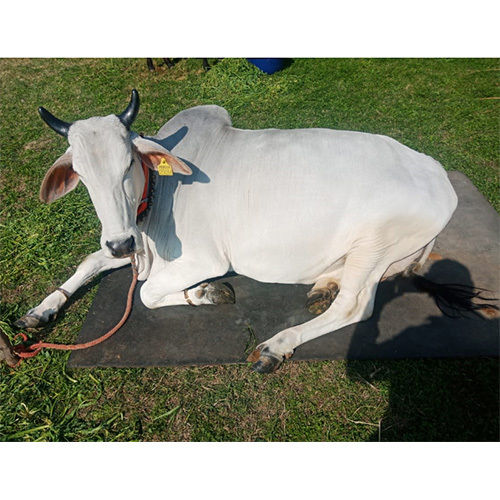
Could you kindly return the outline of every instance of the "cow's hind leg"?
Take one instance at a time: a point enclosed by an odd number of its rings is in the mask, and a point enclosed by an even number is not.
[[[387,267],[396,259],[385,251],[373,252],[373,248],[367,248],[366,251],[359,249],[347,257],[344,268],[339,293],[328,309],[321,315],[303,324],[292,327],[282,331],[258,346],[256,350],[249,356],[248,360],[254,362],[253,369],[259,372],[266,373],[276,370],[283,360],[291,357],[296,347],[308,341],[353,323],[368,319],[372,313],[378,284]]]

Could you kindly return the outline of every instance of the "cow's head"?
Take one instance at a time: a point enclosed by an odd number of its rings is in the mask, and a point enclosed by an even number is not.
[[[48,204],[74,189],[81,180],[88,190],[92,201],[102,225],[101,246],[107,256],[124,257],[143,250],[142,239],[136,224],[137,209],[141,201],[145,180],[141,163],[155,171],[162,160],[167,162],[174,172],[186,175],[192,174],[190,168],[183,162],[157,143],[141,137],[132,138],[130,128],[139,110],[139,97],[137,91],[133,89],[130,103],[122,114],[78,120],[72,123],[63,122],[40,106],[39,112],[43,120],[55,131],[68,139],[70,146],[67,150],[52,166],[46,174],[40,189],[40,199]]]

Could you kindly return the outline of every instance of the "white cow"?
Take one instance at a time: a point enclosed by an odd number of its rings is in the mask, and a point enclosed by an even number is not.
[[[308,303],[311,312],[323,313],[310,321],[279,332],[258,347],[250,357],[256,371],[272,371],[302,343],[371,316],[379,280],[425,262],[435,239],[451,218],[458,199],[440,163],[385,136],[357,132],[322,129],[275,130],[245,130],[233,128],[227,111],[215,105],[193,107],[177,114],[163,126],[154,138],[142,138],[129,130],[139,108],[138,93],[134,90],[128,108],[121,114],[64,123],[40,107],[42,118],[57,132],[67,137],[70,147],[47,172],[40,191],[41,199],[48,203],[66,194],[81,180],[87,188],[102,225],[101,249],[84,259],[70,279],[17,322],[19,326],[36,326],[49,320],[81,285],[98,273],[129,264],[132,252],[137,256],[142,302],[149,308],[186,304],[199,305],[234,301],[232,294],[223,285],[196,285],[210,278],[220,276],[231,270],[262,282],[313,284]],[[155,194],[145,217],[136,223],[136,215],[146,183],[146,167],[166,175],[150,174],[156,179]]]

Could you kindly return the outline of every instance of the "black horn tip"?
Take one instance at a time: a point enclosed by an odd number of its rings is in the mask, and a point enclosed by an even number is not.
[[[133,89],[130,101],[126,109],[119,115],[117,115],[120,120],[127,129],[130,129],[130,127],[137,115],[139,108],[140,101],[138,91],[135,89]]]
[[[47,123],[47,120],[51,120],[50,119],[51,114],[43,107],[42,106],[38,107],[38,112],[41,118]]]
[[[61,120],[57,118],[44,108],[40,106],[38,109],[38,111],[43,121],[56,132],[62,136],[67,137],[69,129],[72,123],[68,123]]]

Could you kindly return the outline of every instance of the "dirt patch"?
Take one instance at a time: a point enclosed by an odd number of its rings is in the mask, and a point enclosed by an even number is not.
[[[43,138],[31,141],[28,143],[24,145],[23,149],[26,150],[40,150],[48,148],[53,146],[54,142],[51,138],[47,137]]]

